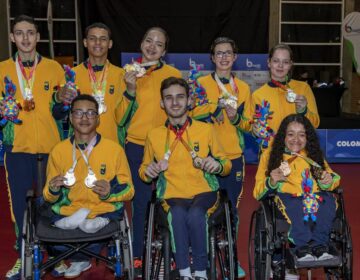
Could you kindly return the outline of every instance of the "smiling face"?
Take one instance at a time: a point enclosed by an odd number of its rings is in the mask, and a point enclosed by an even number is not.
[[[150,29],[152,30],[148,31],[141,44],[142,60],[143,63],[147,62],[156,61],[160,59],[164,54],[165,56],[166,48],[166,38],[164,33],[156,29]]]
[[[84,40],[83,42],[85,47],[88,49],[89,57],[99,58],[103,59],[106,59],[108,54],[109,49],[111,49],[113,43],[111,39],[110,40],[108,32],[106,29],[95,27],[96,28],[91,28],[88,32],[87,36]]]
[[[290,122],[288,126],[286,132],[285,141],[285,145],[291,152],[295,152],[297,153],[304,149],[306,145],[307,141],[306,132],[303,124],[296,122]]]
[[[215,64],[216,66],[216,70],[223,71],[231,71],[233,65],[237,57],[230,43],[221,43],[217,45],[216,45],[214,49],[214,53],[212,56],[212,60]]]
[[[186,121],[188,108],[190,104],[190,100],[188,96],[184,87],[177,84],[175,84],[163,90],[162,95],[161,106],[166,112],[168,116],[171,123],[174,124],[182,124]]]
[[[37,43],[40,39],[40,34],[38,33],[34,24],[30,23],[26,21],[21,21],[14,25],[13,30],[13,31],[10,35],[11,40],[16,46],[20,55],[25,54],[32,57],[35,56],[36,50],[36,45]]]
[[[270,72],[271,78],[277,81],[285,81],[288,74],[291,69],[292,65],[292,61],[288,50],[279,48],[274,51],[273,55],[268,61],[268,66],[270,70]]]
[[[74,129],[75,137],[84,136],[91,136],[96,134],[96,128],[99,122],[99,117],[97,111],[96,106],[93,102],[86,100],[79,100],[73,104],[71,111],[70,117],[70,121]]]

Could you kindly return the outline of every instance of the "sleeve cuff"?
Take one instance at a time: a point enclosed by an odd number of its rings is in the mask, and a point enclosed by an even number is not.
[[[131,94],[127,91],[125,91],[123,95],[129,100],[131,101],[135,100],[135,94]]]
[[[307,112],[307,106],[305,106],[305,108],[299,111],[297,109],[297,113],[302,115],[305,116]]]
[[[275,190],[279,188],[278,187],[280,186],[280,184],[278,181],[275,185],[275,186],[272,185],[270,181],[270,177],[267,177],[265,183],[266,187],[269,189]]]
[[[100,199],[103,200],[107,200],[110,196],[110,192],[105,196],[100,196]]]
[[[60,195],[61,191],[61,189],[60,187],[58,191],[53,190],[51,186],[49,186],[49,190],[50,194],[51,194],[55,196],[56,196]]]
[[[235,126],[239,124],[241,119],[240,115],[237,113],[233,121],[231,121],[231,124]]]
[[[218,106],[217,106],[216,110],[211,114],[216,118],[219,116],[222,111],[222,108]]]

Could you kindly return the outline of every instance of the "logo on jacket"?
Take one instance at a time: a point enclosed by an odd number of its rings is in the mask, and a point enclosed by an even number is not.
[[[100,170],[100,174],[103,175],[105,175],[106,171],[106,164],[101,164]]]
[[[47,91],[49,90],[50,86],[48,81],[45,81],[44,84],[44,90]]]
[[[199,147],[199,142],[194,142],[194,150],[195,152],[199,152],[200,148]]]
[[[242,171],[237,171],[236,174],[236,180],[237,182],[242,180]]]
[[[112,94],[114,94],[114,85],[110,85],[109,89],[109,93]]]

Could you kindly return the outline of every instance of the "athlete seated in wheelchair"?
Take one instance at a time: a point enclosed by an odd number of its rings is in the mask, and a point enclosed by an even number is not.
[[[151,252],[160,244],[152,238],[157,226],[161,226],[161,220],[159,215],[163,215],[169,229],[172,250],[175,259],[176,267],[179,271],[180,279],[185,280],[193,279],[191,271],[193,269],[196,280],[208,279],[206,270],[208,265],[207,238],[207,218],[210,212],[214,211],[218,203],[218,195],[217,191],[219,187],[215,174],[227,175],[231,168],[231,162],[224,155],[218,143],[212,127],[208,124],[196,121],[188,117],[187,108],[190,104],[189,87],[183,79],[171,77],[162,81],[161,90],[161,107],[165,109],[168,119],[164,126],[153,129],[148,135],[145,146],[143,162],[139,170],[140,177],[145,181],[150,183],[153,179],[157,179],[156,188],[156,198],[161,205],[162,211],[155,207],[154,201],[150,206],[146,237],[145,251],[143,263],[143,279],[158,279],[156,269],[149,268],[160,258]],[[162,254],[167,254],[165,258],[165,279],[169,279],[169,250],[164,249]],[[153,224],[155,213],[157,225]],[[191,249],[192,265],[190,261],[190,245]],[[236,261],[233,265],[235,271]]]
[[[123,202],[132,199],[134,191],[124,150],[117,144],[103,137],[95,131],[99,121],[97,101],[91,95],[80,95],[71,102],[70,121],[74,129],[74,136],[56,145],[50,154],[47,169],[47,179],[43,192],[43,197],[46,203],[40,207],[40,212],[31,202],[26,215],[27,221],[24,230],[24,277],[40,279],[40,272],[66,258],[70,258],[71,266],[64,271],[64,276],[68,278],[76,277],[91,267],[90,257],[95,257],[108,263],[113,268],[117,277],[126,276],[132,280],[132,264],[130,232],[125,211],[123,207]],[[41,260],[42,256],[38,249],[42,241],[49,250],[49,254],[58,253],[47,263],[43,264]],[[103,243],[110,244],[112,258],[103,257],[100,253]],[[124,266],[124,272],[121,272],[120,259]],[[63,247],[68,249],[65,253]]]
[[[250,237],[250,245],[254,247],[256,279],[267,279],[270,275],[270,262],[274,273],[274,278],[284,279],[286,271],[286,277],[290,280],[290,273],[284,269],[290,252],[293,268],[306,268],[330,266],[338,267],[342,261],[336,247],[330,238],[334,221],[336,217],[337,207],[336,195],[334,193],[340,182],[340,176],[331,170],[321,151],[316,131],[304,115],[296,114],[287,117],[283,120],[273,142],[272,149],[262,153],[256,177],[256,183],[253,194],[256,199],[262,202],[261,207],[252,215],[255,220],[255,228],[254,237]],[[278,211],[287,226],[284,230],[277,218]],[[343,226],[344,234],[349,233],[347,225]],[[340,201],[343,212],[342,196]],[[280,235],[281,230],[287,233]],[[290,243],[285,246],[285,240]]]

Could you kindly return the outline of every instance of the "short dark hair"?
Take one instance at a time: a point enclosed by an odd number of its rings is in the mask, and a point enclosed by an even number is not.
[[[154,27],[152,27],[148,29],[147,30],[144,35],[142,39],[141,43],[144,41],[148,34],[150,32],[154,30],[158,31],[162,33],[163,33],[163,34],[165,38],[165,51],[167,51],[169,45],[169,41],[170,39],[168,34],[163,28],[156,26]]]
[[[85,32],[85,38],[87,37],[90,30],[94,28],[98,28],[105,29],[108,33],[109,39],[111,39],[111,31],[109,27],[105,24],[100,22],[96,22],[86,27]]]
[[[276,45],[270,49],[268,58],[270,61],[273,56],[276,50],[280,49],[285,50],[287,50],[289,53],[291,61],[293,61],[293,52],[292,50],[288,45],[284,44],[280,44]]]
[[[69,111],[72,111],[72,109],[74,106],[76,102],[81,101],[88,101],[94,103],[97,113],[99,109],[99,105],[95,98],[91,95],[85,94],[79,94],[79,95],[75,97],[72,101],[70,106],[71,110]]]
[[[24,22],[24,21],[29,23],[33,25],[34,25],[36,32],[38,32],[38,26],[33,17],[25,15],[20,15],[16,17],[15,18],[12,23],[11,27],[11,31],[12,33],[14,32],[14,28],[16,24],[20,22]]]
[[[213,42],[210,48],[210,52],[212,56],[213,55],[215,54],[215,49],[218,44],[229,43],[231,46],[235,54],[238,53],[238,48],[234,40],[230,38],[226,37],[217,37]]]
[[[161,88],[160,90],[161,94],[161,98],[163,98],[163,91],[167,89],[171,86],[174,85],[178,85],[184,88],[186,92],[186,95],[189,96],[189,86],[185,80],[181,78],[174,77],[170,77],[165,79],[164,79],[161,84]]]

